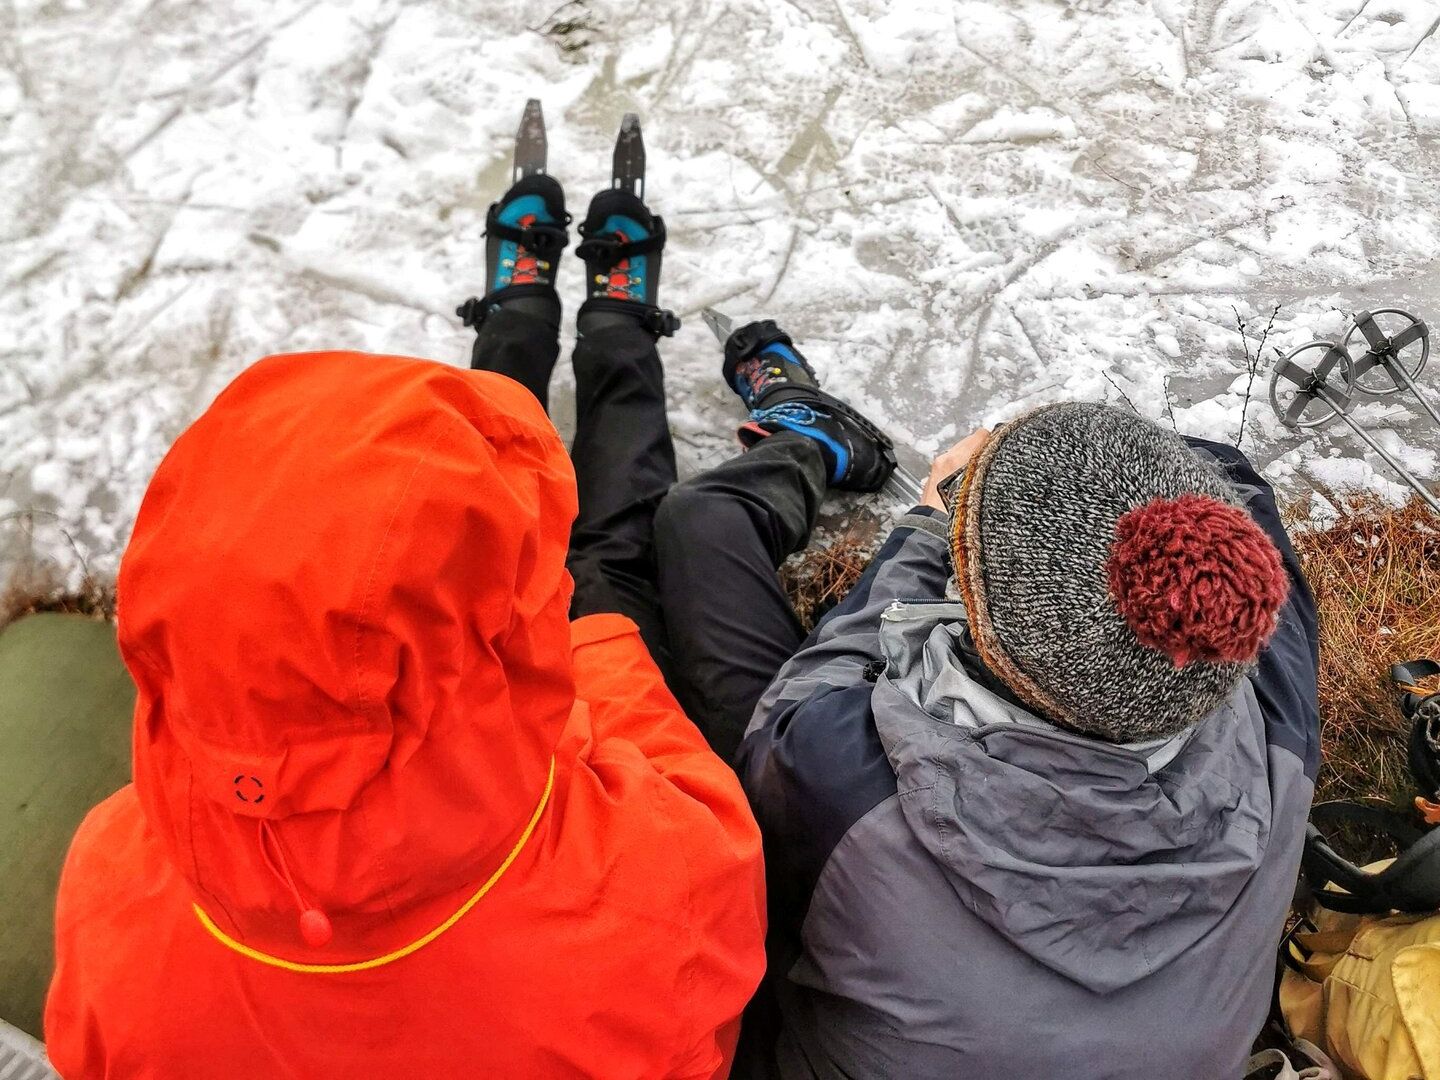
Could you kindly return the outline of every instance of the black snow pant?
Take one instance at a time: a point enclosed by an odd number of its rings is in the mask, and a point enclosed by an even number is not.
[[[778,564],[808,542],[827,485],[823,458],[813,440],[782,432],[704,474],[677,485],[675,458],[665,407],[663,370],[654,339],[639,324],[610,325],[579,338],[573,357],[576,385],[576,431],[571,453],[577,480],[579,507],[567,561],[576,585],[571,617],[615,611],[632,619],[682,707],[722,758],[732,760],[757,701],[783,663],[796,651],[805,636],[778,578]],[[538,317],[502,309],[489,314],[474,344],[471,367],[505,374],[526,386],[548,408],[548,381],[559,350],[557,330]]]

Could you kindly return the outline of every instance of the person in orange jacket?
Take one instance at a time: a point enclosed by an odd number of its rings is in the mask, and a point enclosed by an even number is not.
[[[657,350],[653,278],[633,294],[615,273],[581,310],[576,354],[577,430],[573,466],[541,405],[558,346],[553,247],[537,259],[533,212],[493,250],[473,372],[411,359],[332,352],[270,357],[247,369],[175,443],[149,486],[121,567],[119,641],[137,688],[133,783],[93,810],[74,838],[57,910],[57,964],[45,1021],[50,1059],[64,1078],[723,1077],[728,1073],[742,1010],[763,975],[765,902],[759,833],[736,777],[677,706],[640,633],[664,648],[648,564],[654,509],[675,477]],[[653,221],[643,205],[620,205],[608,191],[591,208],[610,259]],[[658,244],[645,251],[658,275]]]

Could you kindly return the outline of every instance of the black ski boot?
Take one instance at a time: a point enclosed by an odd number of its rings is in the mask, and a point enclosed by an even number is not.
[[[540,100],[528,100],[516,135],[512,186],[488,211],[486,222],[486,287],[484,299],[471,297],[456,310],[466,326],[480,327],[488,313],[500,306],[540,317],[553,326],[559,326],[560,304],[554,285],[560,255],[569,240],[567,227],[571,219],[565,210],[563,190],[559,182],[546,173],[548,143]]]
[[[878,491],[897,468],[891,440],[852,407],[821,390],[813,369],[774,321],[747,323],[728,336],[722,375],[750,411],[750,420],[737,430],[741,443],[748,447],[779,431],[792,431],[818,442],[829,474],[827,479],[830,487],[865,492]]]
[[[656,336],[672,336],[681,324],[673,313],[657,307],[662,253],[667,235],[662,217],[651,213],[644,201],[645,150],[638,116],[628,113],[623,120],[613,153],[612,186],[596,194],[579,229],[582,240],[575,252],[585,262],[587,277],[586,300],[580,310],[577,328],[581,335],[605,325],[634,320]]]
[[[489,310],[499,306],[539,316],[553,325],[559,325],[560,303],[554,286],[560,255],[567,243],[569,215],[565,212],[563,190],[558,181],[545,173],[535,173],[520,178],[488,212],[486,224],[486,293],[483,299],[469,299],[458,312],[467,326],[480,326]]]

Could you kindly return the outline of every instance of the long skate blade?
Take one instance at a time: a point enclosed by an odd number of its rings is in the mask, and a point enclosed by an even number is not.
[[[733,329],[733,320],[713,308],[707,307],[702,310],[702,318],[712,331],[718,341],[723,345],[728,341]]]
[[[541,100],[532,98],[527,101],[516,133],[512,182],[517,181],[523,177],[546,172],[548,144]]]
[[[614,148],[612,170],[612,187],[625,189],[643,200],[644,196],[646,157],[642,131],[638,114],[628,112],[623,118]]]
[[[903,466],[897,466],[886,481],[885,488],[889,492],[911,506],[919,505],[923,495],[923,489],[919,480]]]

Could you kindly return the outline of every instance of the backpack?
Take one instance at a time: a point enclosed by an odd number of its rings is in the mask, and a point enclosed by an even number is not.
[[[1440,828],[1436,828],[1440,795],[1440,693],[1423,695],[1412,684],[1440,672],[1435,661],[1421,661],[1392,668],[1392,678],[1407,691],[1401,708],[1412,723],[1409,742],[1410,763],[1420,794],[1415,803],[1424,826],[1416,826],[1413,816],[1363,803],[1322,803],[1313,808],[1302,867],[1303,883],[1311,893],[1308,909],[1282,941],[1279,1007],[1291,1036],[1323,1047],[1345,1080],[1440,1080]],[[1401,849],[1398,857],[1360,868],[1340,855],[1324,833],[1338,825],[1360,825],[1388,834]]]

